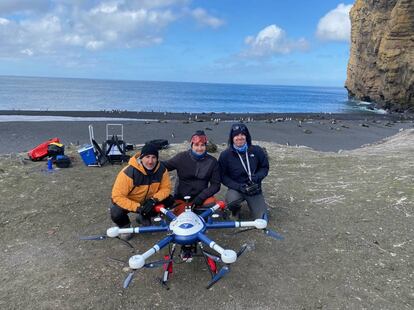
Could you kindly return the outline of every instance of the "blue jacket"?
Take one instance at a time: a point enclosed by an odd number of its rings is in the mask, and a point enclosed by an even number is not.
[[[249,182],[248,174],[244,169],[236,150],[231,146],[230,146],[220,154],[219,161],[222,183],[229,188],[239,191]],[[268,175],[269,167],[269,163],[267,157],[262,148],[256,145],[250,145],[247,151],[249,158],[250,167],[252,175],[252,182],[259,184],[260,188],[262,180]],[[247,166],[245,158],[245,154],[241,154],[245,164],[247,169]]]

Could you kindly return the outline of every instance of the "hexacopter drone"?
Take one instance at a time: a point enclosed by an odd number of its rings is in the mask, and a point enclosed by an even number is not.
[[[150,249],[144,253],[131,256],[128,261],[129,267],[132,271],[128,275],[124,282],[123,287],[127,288],[132,280],[135,271],[142,268],[154,268],[162,265],[164,270],[161,282],[168,290],[167,282],[170,275],[173,271],[174,255],[177,244],[181,246],[181,259],[186,262],[190,262],[200,248],[201,255],[197,255],[204,258],[212,277],[211,282],[206,286],[209,288],[222,278],[226,274],[230,271],[229,264],[234,263],[237,259],[246,249],[248,245],[244,245],[237,253],[233,250],[224,248],[205,235],[206,231],[213,229],[236,228],[246,228],[244,231],[252,229],[256,229],[264,231],[266,235],[276,239],[283,240],[282,236],[274,231],[267,229],[267,215],[262,219],[257,219],[253,221],[214,221],[213,218],[217,216],[216,211],[225,209],[225,202],[219,201],[213,206],[204,210],[201,214],[196,214],[189,205],[184,212],[177,216],[162,205],[155,206],[155,211],[163,215],[163,219],[159,219],[160,225],[153,226],[126,228],[112,227],[107,230],[106,235],[98,236],[87,236],[81,237],[81,240],[103,240],[107,238],[119,238],[120,234],[130,233],[137,234],[159,232],[166,232],[167,236],[161,240]],[[164,256],[163,260],[152,262],[147,262],[148,259],[169,244],[169,254]],[[207,246],[219,254],[220,257],[205,250],[203,246]],[[225,263],[222,268],[218,270],[217,263]]]

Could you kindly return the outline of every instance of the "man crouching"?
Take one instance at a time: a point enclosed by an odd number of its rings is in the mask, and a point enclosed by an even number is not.
[[[153,144],[145,144],[140,153],[138,153],[130,159],[127,166],[121,170],[116,179],[112,191],[112,205],[110,211],[112,221],[121,228],[131,227],[131,223],[127,213],[137,213],[137,222],[143,225],[151,225],[151,216],[155,215],[153,209],[156,204],[168,198],[171,191],[171,184],[168,172],[164,165],[158,161],[158,150]],[[123,234],[121,238],[126,239],[130,239],[132,234]]]

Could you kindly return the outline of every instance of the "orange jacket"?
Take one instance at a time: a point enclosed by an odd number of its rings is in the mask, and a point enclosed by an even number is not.
[[[167,170],[162,163],[158,162],[149,175],[139,161],[139,153],[138,153],[130,159],[127,166],[118,174],[112,189],[112,202],[122,208],[134,212],[148,199],[153,198],[159,201],[163,200],[168,197],[171,191],[171,184],[169,175]]]

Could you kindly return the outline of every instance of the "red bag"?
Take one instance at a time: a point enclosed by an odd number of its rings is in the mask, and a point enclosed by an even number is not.
[[[60,143],[60,142],[59,138],[56,137],[49,140],[48,140],[37,146],[28,152],[28,154],[29,158],[33,161],[37,161],[41,160],[47,156],[48,154],[48,145],[54,142]]]

